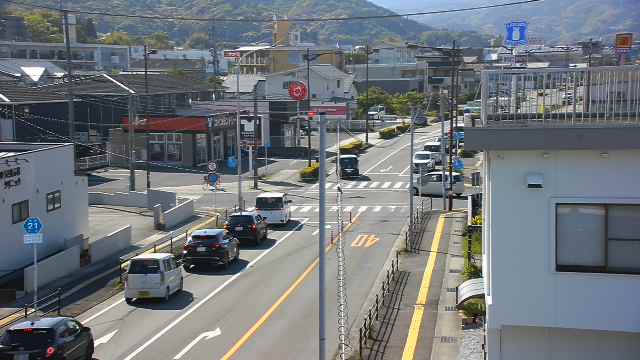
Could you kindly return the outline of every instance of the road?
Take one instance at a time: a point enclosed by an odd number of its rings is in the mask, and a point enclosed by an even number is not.
[[[115,359],[318,359],[318,275],[317,270],[318,242],[318,185],[309,185],[303,188],[290,188],[293,221],[286,227],[271,229],[268,242],[259,247],[245,247],[241,249],[241,261],[227,270],[208,269],[185,274],[184,291],[174,296],[166,303],[150,301],[128,305],[119,294],[78,317],[91,328],[98,343],[95,358],[100,360]],[[361,179],[344,182],[343,206],[346,221],[351,216],[353,223],[345,231],[349,325],[353,325],[371,289],[407,219],[409,136],[405,135],[379,144],[360,157]],[[336,278],[337,272],[335,249],[327,240],[326,302],[327,349],[330,356],[337,352]],[[328,180],[327,209],[328,235],[336,232],[336,179],[332,175]],[[416,134],[416,149],[439,133],[439,126],[422,129]],[[461,200],[456,200],[454,207],[464,206]],[[441,201],[434,200],[433,205],[441,206]]]

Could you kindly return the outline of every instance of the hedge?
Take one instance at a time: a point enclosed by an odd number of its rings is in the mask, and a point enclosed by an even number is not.
[[[312,165],[304,168],[300,171],[300,179],[303,181],[314,181],[318,179],[319,177],[319,172],[320,164],[318,163],[312,163]]]
[[[462,150],[459,151],[459,156],[463,158],[473,158],[477,153],[478,152],[474,151],[462,149]]]
[[[409,130],[410,126],[409,124],[404,124],[398,125],[396,127],[396,131],[398,134],[403,133]]]
[[[357,154],[362,148],[364,144],[362,140],[358,139],[344,145],[340,146],[340,150],[341,154]]]
[[[379,137],[383,139],[389,139],[395,137],[397,134],[396,128],[394,127],[390,127],[392,128],[385,128],[378,131]]]

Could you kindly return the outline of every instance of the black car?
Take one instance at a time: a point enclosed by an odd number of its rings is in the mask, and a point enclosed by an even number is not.
[[[66,317],[53,317],[24,322],[14,325],[6,330],[0,342],[0,360],[32,360],[41,359],[88,360],[92,359],[94,348],[93,336],[90,329],[72,318]]]
[[[192,265],[221,265],[228,267],[230,263],[239,259],[240,252],[238,240],[221,229],[201,229],[193,232],[185,244],[183,250],[183,268],[188,271]]]
[[[253,212],[239,212],[231,215],[225,224],[225,230],[227,230],[230,235],[238,239],[242,242],[244,240],[250,240],[256,245],[267,239],[268,233],[266,220],[260,215]]]
[[[341,155],[339,159],[340,171],[340,177],[344,179],[347,178],[356,178],[360,176],[359,171],[359,165],[358,159],[356,155]]]

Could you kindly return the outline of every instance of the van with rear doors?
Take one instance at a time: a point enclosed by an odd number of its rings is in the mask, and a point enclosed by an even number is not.
[[[270,225],[285,225],[289,222],[291,215],[289,205],[292,202],[287,198],[287,194],[274,192],[266,192],[258,195],[256,198],[255,212],[265,219],[266,223]]]
[[[175,257],[169,253],[147,253],[136,256],[130,260],[127,277],[125,283],[125,291],[124,295],[127,303],[130,304],[136,299],[160,298],[167,302],[171,294],[182,291],[183,287],[183,278],[181,269],[177,264]]]

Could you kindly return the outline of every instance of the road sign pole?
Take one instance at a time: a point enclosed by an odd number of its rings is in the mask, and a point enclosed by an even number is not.
[[[37,301],[38,303],[38,270],[37,249],[37,243],[34,242],[32,245],[33,245],[34,267],[34,295],[33,297],[34,311],[37,311],[38,306]]]
[[[325,250],[324,252],[326,231],[325,227],[326,223],[325,212],[326,188],[325,190],[326,176],[326,121],[324,113],[319,115],[319,159],[320,163],[319,170],[319,233],[318,246],[319,256],[318,254],[319,264],[318,270],[319,278],[319,355],[318,359],[322,360],[326,359],[325,350],[326,341],[325,334]]]

